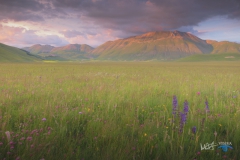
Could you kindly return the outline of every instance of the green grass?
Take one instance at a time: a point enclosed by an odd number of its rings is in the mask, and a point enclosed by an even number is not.
[[[177,61],[184,62],[195,62],[212,61],[240,61],[240,54],[236,53],[227,53],[223,54],[204,54],[194,55],[182,58],[177,60]]]
[[[0,43],[0,62],[26,62],[41,61],[42,59],[40,57],[32,55],[24,51],[17,48],[8,46]]]
[[[239,160],[240,131],[239,127],[240,115],[240,75],[238,62],[186,63],[128,62],[87,62],[83,63],[56,63],[0,64],[0,135],[0,159],[15,159],[19,156],[21,160],[38,160],[43,158],[47,160],[76,159],[83,160],[107,160],[130,160],[134,159],[141,160],[193,160],[196,156],[197,160],[214,160],[223,159],[224,154],[229,159]],[[172,95],[177,95],[180,109],[182,112],[184,100],[188,101],[190,110],[187,116],[187,121],[184,126],[183,133],[179,133],[179,118],[175,119],[175,123],[172,123]],[[225,153],[217,148],[213,151],[201,151],[200,144],[214,142],[231,142],[234,149]],[[209,103],[210,113],[205,113],[205,103],[206,97]],[[191,130],[193,126],[197,126],[197,133],[193,134]],[[8,130],[11,134],[9,142],[5,134]],[[205,117],[205,124],[201,123]],[[217,136],[213,136],[216,130]],[[46,117],[46,121],[41,120]]]

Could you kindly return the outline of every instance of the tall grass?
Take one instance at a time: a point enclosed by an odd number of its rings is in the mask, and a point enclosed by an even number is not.
[[[43,160],[77,159],[91,160],[95,159],[124,160],[132,159],[141,160],[154,159],[165,160],[182,160],[239,159],[240,155],[240,131],[239,126],[240,112],[240,64],[232,62],[210,63],[166,63],[144,62],[89,62],[87,63],[55,63],[21,64],[0,64],[0,159]],[[183,111],[184,101],[188,100],[189,110],[183,131],[179,132],[181,118],[177,115],[173,122],[172,100],[173,94],[177,96],[179,111]],[[233,149],[225,153],[216,147],[214,151],[201,151],[200,144],[214,142],[231,142]],[[206,112],[205,103],[208,99],[209,112]],[[10,131],[10,140],[6,135],[6,131]],[[195,125],[196,133],[191,131]]]

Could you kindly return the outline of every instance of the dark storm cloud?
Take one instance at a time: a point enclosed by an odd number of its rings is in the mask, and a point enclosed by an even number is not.
[[[45,0],[0,0],[0,21],[3,20],[8,21],[6,20],[23,21],[36,21],[34,22],[40,21],[44,21],[45,18],[65,18],[68,14],[63,10],[61,8],[57,9],[52,5],[51,1]]]
[[[1,0],[0,7],[0,20],[6,20],[23,21],[27,21],[25,20],[32,21],[42,21],[43,19],[44,18],[37,14],[37,12],[43,10],[41,9],[45,6],[37,1],[31,0],[11,0],[5,1],[7,0]]]
[[[118,31],[122,31],[126,34],[138,34],[149,31],[156,30],[173,30],[189,26],[195,26],[203,21],[216,16],[226,16],[229,18],[233,18],[240,19],[240,0],[20,0],[15,0],[7,1],[1,0],[0,7],[0,20],[5,19],[12,19],[16,21],[21,21],[25,20],[32,21],[41,21],[50,18],[55,18],[66,19],[69,14],[74,13],[76,19],[91,21],[93,25],[97,25],[103,28],[116,30]],[[64,34],[71,37],[75,35],[69,32]]]
[[[109,28],[117,30],[124,30],[125,33],[136,34],[142,33],[147,31],[156,30],[171,30],[178,29],[184,26],[194,26],[203,21],[216,16],[226,16],[230,18],[236,18],[240,19],[240,0],[79,0],[68,0],[70,1],[62,0],[53,0],[53,4],[57,7],[62,8],[70,8],[81,11],[81,14],[94,21],[96,25],[101,25],[102,27]]]

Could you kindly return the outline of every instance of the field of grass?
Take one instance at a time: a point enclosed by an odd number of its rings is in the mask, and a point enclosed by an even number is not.
[[[211,61],[240,61],[240,54],[236,53],[225,53],[221,54],[202,54],[194,55],[182,58],[177,60],[177,61],[186,62],[201,62],[206,61],[204,62]]]
[[[186,63],[129,62],[87,62],[85,63],[56,63],[0,64],[0,159],[13,160],[60,160],[64,159],[75,160],[184,160],[216,160],[220,159],[235,160],[240,159],[240,130],[239,126],[240,116],[240,62]],[[231,142],[233,149],[224,152],[216,147],[212,150],[201,150],[201,145],[213,142]],[[178,105],[175,116],[173,112],[173,95],[177,97]],[[209,113],[206,109],[206,99],[208,101]],[[191,128],[196,127],[196,131]]]

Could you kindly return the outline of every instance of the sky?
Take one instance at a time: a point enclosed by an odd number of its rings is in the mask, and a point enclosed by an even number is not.
[[[58,46],[63,46],[69,44],[87,44],[93,47],[96,47],[108,41],[138,35],[152,31],[172,31],[176,30],[191,33],[203,39],[208,39],[220,41],[230,41],[240,43],[240,0],[0,0],[0,42],[9,45],[21,48],[31,46],[35,44]]]

